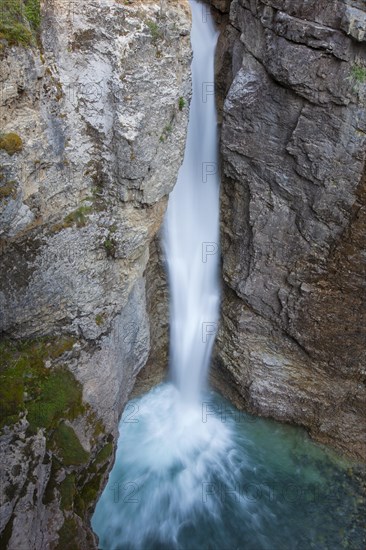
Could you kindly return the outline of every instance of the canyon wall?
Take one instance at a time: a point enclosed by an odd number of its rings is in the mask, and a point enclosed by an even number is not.
[[[366,9],[363,0],[345,0],[234,0],[229,2],[213,2],[224,21],[217,54],[217,82],[222,124],[221,147],[222,164],[221,229],[223,268],[223,309],[215,356],[214,383],[241,407],[257,414],[305,426],[316,440],[331,444],[358,459],[366,459],[366,390],[365,386],[366,344],[365,294],[366,286],[366,180],[365,161],[366,139]]]
[[[166,307],[163,302],[165,285],[159,283],[161,264],[155,240],[183,157],[191,89],[190,9],[186,2],[115,2],[111,0],[77,1],[49,0],[43,4],[38,40],[30,38],[26,20],[20,38],[9,25],[0,28],[1,133],[0,138],[0,307],[2,408],[0,450],[2,464],[0,522],[1,543],[11,550],[94,548],[95,541],[88,525],[93,506],[111,466],[119,417],[140,370],[166,354]],[[16,43],[25,37],[30,41],[26,46]]]

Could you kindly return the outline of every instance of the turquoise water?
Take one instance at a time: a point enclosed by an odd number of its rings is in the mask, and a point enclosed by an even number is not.
[[[99,549],[108,550],[224,550],[341,549],[364,550],[366,546],[365,517],[366,505],[359,471],[330,451],[313,443],[302,429],[254,417],[240,412],[215,392],[207,392],[199,405],[186,406],[173,385],[166,382],[128,404],[120,423],[120,435],[115,463],[107,485],[97,505],[91,524],[100,539]]]

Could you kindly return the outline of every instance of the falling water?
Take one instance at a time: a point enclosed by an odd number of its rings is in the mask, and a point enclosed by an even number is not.
[[[213,92],[213,64],[217,33],[206,8],[192,0],[193,91],[185,156],[174,191],[170,197],[164,229],[164,247],[167,259],[171,297],[171,335],[170,366],[174,383],[163,383],[127,405],[120,424],[120,434],[115,463],[92,519],[92,525],[99,538],[99,549],[108,550],[265,550],[320,548],[363,548],[362,513],[354,514],[354,502],[360,498],[355,480],[345,474],[347,465],[312,443],[303,431],[240,413],[216,393],[208,390],[204,384],[209,364],[219,307],[218,258],[218,215],[217,134],[215,104]]]
[[[213,91],[214,73],[214,55],[218,34],[208,10],[196,2],[191,2],[192,20],[191,41],[194,54],[192,65],[192,82],[193,90],[185,155],[175,188],[170,196],[164,228],[164,247],[167,260],[170,286],[171,306],[170,366],[175,383],[185,399],[197,400],[208,369],[218,316],[219,302],[218,252],[219,232],[219,196],[217,116]]]

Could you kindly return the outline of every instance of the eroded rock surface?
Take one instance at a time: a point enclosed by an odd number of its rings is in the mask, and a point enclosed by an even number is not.
[[[365,244],[366,206],[365,151],[366,147],[366,78],[365,5],[363,1],[232,0],[228,24],[221,35],[217,60],[219,96],[223,98],[221,147],[223,176],[222,188],[221,227],[224,283],[223,316],[216,349],[216,383],[242,406],[256,413],[304,425],[316,439],[329,443],[358,458],[366,459],[366,390],[365,386],[366,344],[366,278]]]

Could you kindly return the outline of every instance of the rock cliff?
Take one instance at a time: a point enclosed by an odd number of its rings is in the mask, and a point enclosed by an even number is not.
[[[217,54],[218,90],[222,122],[221,149],[222,162],[221,227],[224,287],[223,292],[223,313],[216,349],[214,380],[238,405],[258,414],[305,426],[316,440],[329,443],[357,458],[366,459],[365,317],[366,181],[365,159],[366,129],[366,9],[363,0],[338,0],[233,0],[230,5],[226,2],[213,2],[224,21]]]
[[[50,0],[41,5],[41,24],[34,39],[34,17],[23,18],[21,0],[6,3],[0,30],[1,131],[0,138],[0,307],[2,407],[0,449],[3,466],[1,482],[4,495],[0,510],[1,542],[11,550],[92,548],[96,545],[87,520],[110,467],[119,416],[133,386],[136,375],[147,363],[157,361],[151,353],[151,342],[159,342],[154,351],[164,357],[166,323],[158,326],[157,319],[167,314],[161,301],[165,291],[153,277],[161,268],[155,241],[183,156],[190,94],[190,11],[186,2],[83,0],[76,2]],[[12,28],[10,4],[21,9]]]

